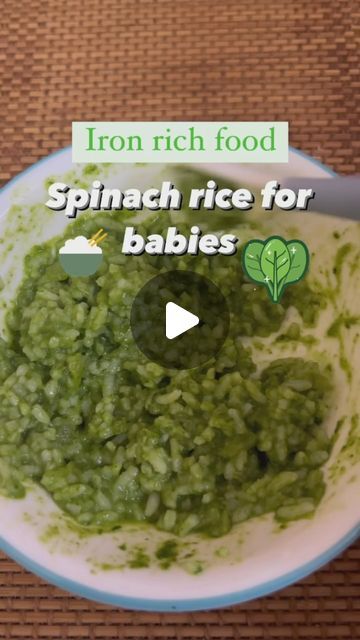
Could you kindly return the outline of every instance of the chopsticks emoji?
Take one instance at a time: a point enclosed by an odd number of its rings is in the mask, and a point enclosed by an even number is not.
[[[101,242],[107,237],[108,233],[102,233],[104,230],[101,228],[97,233],[92,236],[88,241],[91,246],[95,246]]]

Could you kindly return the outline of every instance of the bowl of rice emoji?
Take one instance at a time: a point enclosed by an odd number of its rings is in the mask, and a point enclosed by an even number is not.
[[[88,276],[92,275],[98,270],[103,258],[103,254],[102,250],[97,244],[105,238],[107,234],[101,229],[89,240],[84,236],[80,235],[73,239],[68,239],[59,251],[59,260],[62,267],[67,274],[71,276]]]

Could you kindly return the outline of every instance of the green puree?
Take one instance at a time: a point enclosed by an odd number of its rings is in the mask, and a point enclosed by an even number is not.
[[[258,339],[281,329],[288,305],[296,305],[306,323],[315,321],[320,301],[304,281],[285,293],[282,304],[272,304],[264,289],[245,282],[241,267],[240,251],[236,256],[126,257],[120,251],[126,220],[119,213],[90,215],[84,214],[68,228],[67,238],[82,234],[89,237],[101,227],[110,233],[103,244],[104,260],[97,274],[86,278],[70,278],[60,267],[57,254],[64,237],[34,248],[26,258],[24,278],[6,318],[7,332],[0,344],[0,491],[11,497],[23,497],[29,478],[43,486],[59,506],[79,524],[97,530],[113,530],[125,522],[149,522],[160,529],[183,536],[193,531],[220,537],[235,524],[271,511],[280,522],[312,515],[324,492],[322,467],[332,446],[322,427],[330,388],[330,372],[314,362],[298,358],[275,360],[263,372],[258,372],[250,349],[244,348],[243,337]],[[203,368],[186,371],[167,370],[147,360],[134,345],[129,325],[129,313],[135,293],[152,275],[173,268],[190,269],[213,279],[228,299],[231,315],[231,332],[221,352]],[[170,224],[166,214],[162,214],[137,227],[142,236],[162,231]],[[159,559],[166,564],[177,552],[175,543],[167,543],[159,552]],[[133,563],[144,564],[145,558],[138,556]]]

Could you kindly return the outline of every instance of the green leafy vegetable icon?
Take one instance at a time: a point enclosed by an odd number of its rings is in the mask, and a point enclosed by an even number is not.
[[[287,286],[296,282],[303,278],[308,268],[309,262],[309,253],[307,247],[302,241],[296,240],[287,241],[279,236],[273,236],[264,241],[258,240],[251,240],[245,246],[243,252],[243,268],[248,277],[255,282],[266,286],[271,299],[275,303],[279,302],[284,291]]]

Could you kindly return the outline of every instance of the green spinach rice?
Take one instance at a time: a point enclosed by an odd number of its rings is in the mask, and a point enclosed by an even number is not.
[[[286,291],[281,304],[273,304],[262,287],[258,288],[244,280],[239,252],[235,257],[149,256],[126,257],[119,252],[126,222],[115,213],[91,215],[85,214],[70,226],[65,236],[33,248],[26,258],[24,278],[6,318],[6,333],[0,343],[0,491],[13,498],[23,497],[30,479],[41,485],[63,511],[81,525],[100,531],[115,529],[125,522],[150,522],[158,528],[183,536],[193,531],[221,537],[235,524],[271,511],[280,522],[312,515],[324,492],[323,467],[332,445],[322,426],[327,410],[331,373],[317,363],[299,358],[278,359],[259,372],[250,349],[244,346],[244,336],[260,340],[281,328],[288,306],[295,305],[307,324],[315,321],[320,301],[305,281]],[[189,269],[212,279],[230,301],[231,331],[219,355],[200,368],[186,371],[166,370],[144,358],[130,335],[129,316],[134,295],[150,277],[171,269]],[[89,237],[101,227],[108,231],[102,265],[95,275],[85,278],[71,278],[62,270],[58,260],[58,250],[66,238],[81,234]],[[163,213],[161,219],[152,216],[138,227],[141,234],[162,232],[167,221]]]

